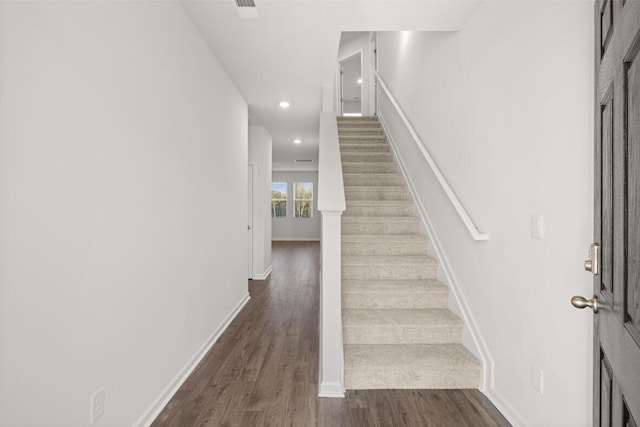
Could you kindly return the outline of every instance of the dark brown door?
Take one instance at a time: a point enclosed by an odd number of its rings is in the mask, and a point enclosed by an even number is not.
[[[595,5],[596,61],[595,213],[595,241],[600,247],[600,270],[594,277],[594,293],[600,308],[594,316],[594,426],[637,426],[640,421],[640,53],[640,0],[598,0]]]

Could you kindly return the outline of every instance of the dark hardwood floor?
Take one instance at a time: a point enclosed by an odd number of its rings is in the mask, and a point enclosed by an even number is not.
[[[273,272],[267,281],[249,281],[251,300],[229,327],[154,422],[153,427],[168,426],[184,427],[195,426],[421,426],[506,426],[510,424],[478,390],[374,390],[348,391],[345,399],[318,398],[318,352],[319,244],[315,242],[273,242]]]

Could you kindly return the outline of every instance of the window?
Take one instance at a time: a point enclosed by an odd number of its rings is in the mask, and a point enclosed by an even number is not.
[[[287,183],[281,183],[273,182],[271,190],[271,208],[272,217],[278,218],[279,217],[286,217],[287,191]]]
[[[294,196],[295,212],[294,216],[297,218],[311,218],[313,215],[313,183],[294,183]]]

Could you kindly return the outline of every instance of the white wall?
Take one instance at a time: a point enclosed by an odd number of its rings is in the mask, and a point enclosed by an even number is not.
[[[140,417],[247,295],[246,193],[247,189],[247,105],[177,2],[106,2],[0,2],[0,249],[0,426],[83,426],[89,424],[89,396],[100,387],[106,387],[106,412],[95,426],[130,426]]]
[[[285,241],[294,240],[320,240],[320,229],[321,219],[320,214],[317,209],[318,175],[317,171],[302,172],[292,171],[274,171],[272,174],[272,182],[287,182],[287,218],[272,218],[272,240],[281,240]],[[294,213],[293,184],[296,182],[313,182],[314,191],[313,212],[313,218],[294,218]]]
[[[383,95],[379,95],[380,114],[390,127],[455,276],[488,347],[495,366],[486,392],[514,423],[535,426],[585,426],[591,424],[592,356],[592,313],[574,310],[568,301],[573,294],[592,295],[591,278],[582,268],[592,236],[593,146],[593,6],[591,2],[504,2],[481,2],[463,30],[455,33],[378,33],[379,71],[476,224],[491,237],[487,242],[474,242],[423,162],[420,154]],[[546,227],[544,240],[531,239],[529,225],[531,214],[544,214]],[[532,364],[544,370],[544,395],[538,394],[531,386]]]
[[[254,238],[253,251],[253,279],[259,280],[266,279],[271,269],[271,186],[272,164],[272,137],[264,127],[250,126],[248,134],[248,150],[249,162],[253,164],[254,181],[253,192],[253,234]]]
[[[361,103],[362,115],[367,116],[375,114],[370,99],[371,94],[369,88],[373,83],[374,77],[372,67],[372,55],[370,43],[370,35],[366,34],[352,41],[340,46],[337,61],[341,62],[360,52],[362,53],[362,65],[361,72],[363,81],[362,85]],[[338,65],[336,75],[336,81],[334,86],[337,88],[336,93],[336,105],[340,106],[340,70]]]

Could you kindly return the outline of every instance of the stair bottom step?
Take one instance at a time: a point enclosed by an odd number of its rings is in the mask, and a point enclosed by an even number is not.
[[[436,389],[479,388],[482,380],[481,367],[479,361],[460,344],[446,344],[430,345],[345,345],[345,384],[347,389]]]

